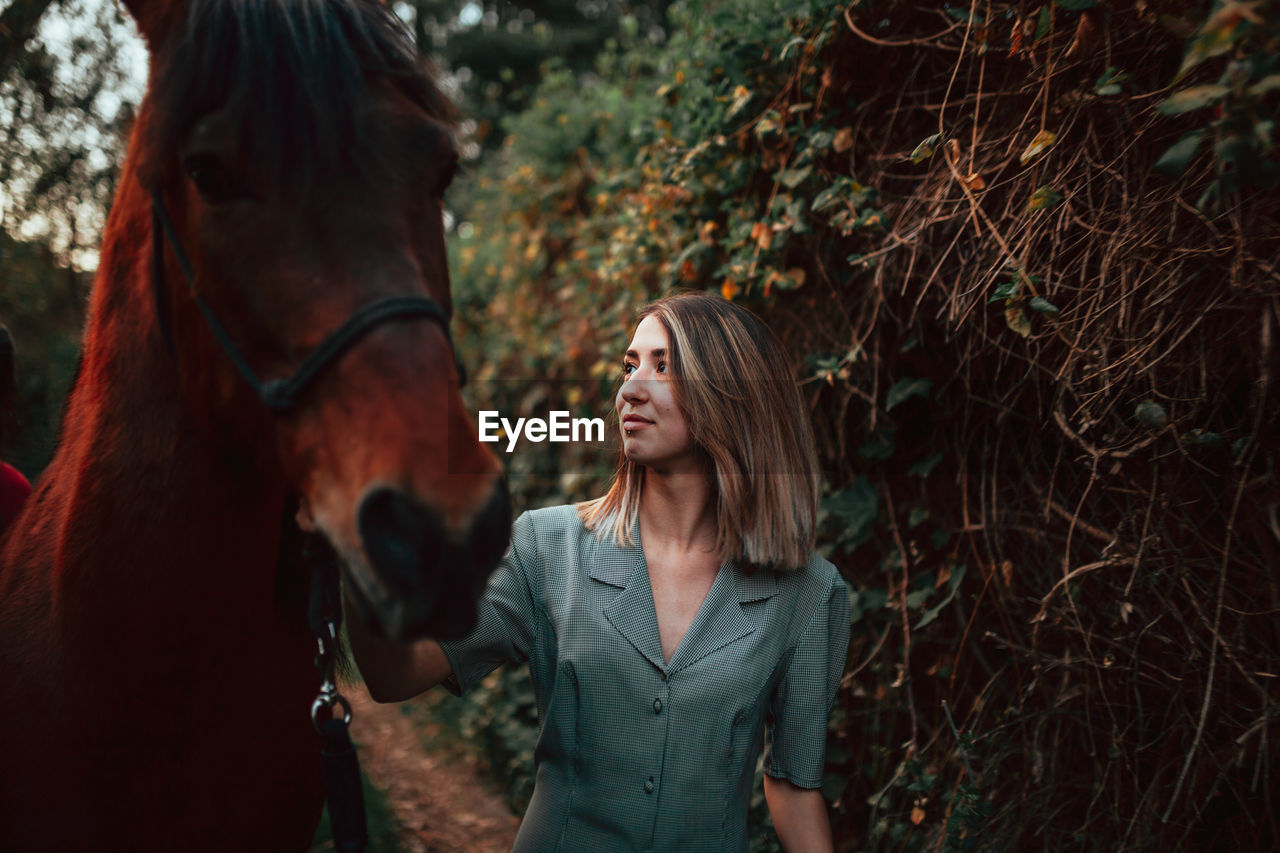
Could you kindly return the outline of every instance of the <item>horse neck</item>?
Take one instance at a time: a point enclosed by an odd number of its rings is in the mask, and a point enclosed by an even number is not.
[[[178,356],[171,355],[158,329],[150,281],[149,200],[131,170],[127,169],[104,235],[102,261],[91,299],[80,374],[67,408],[59,448],[35,495],[42,511],[24,514],[36,535],[57,540],[44,553],[61,555],[50,568],[50,583],[116,590],[124,597],[139,589],[195,600],[265,592],[269,601],[285,490],[282,477],[267,455],[227,437],[226,425],[211,422],[209,396],[228,375],[208,334],[180,316],[175,324]],[[249,419],[263,419],[251,398],[243,409]],[[270,442],[269,424],[257,433]],[[235,429],[232,434],[253,434],[254,429]]]

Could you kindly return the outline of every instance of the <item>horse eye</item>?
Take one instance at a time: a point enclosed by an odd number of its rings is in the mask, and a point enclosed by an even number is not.
[[[183,164],[184,171],[189,179],[193,182],[205,201],[210,204],[217,204],[228,201],[236,197],[235,187],[224,169],[213,155],[196,155],[186,159]]]

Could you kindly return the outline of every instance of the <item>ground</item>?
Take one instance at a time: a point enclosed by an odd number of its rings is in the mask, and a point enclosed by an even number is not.
[[[475,762],[439,748],[424,746],[424,736],[398,704],[381,705],[372,701],[362,684],[342,688],[352,705],[351,734],[358,747],[361,766],[372,784],[385,792],[399,828],[399,840],[402,853],[509,853],[520,821],[481,775]]]

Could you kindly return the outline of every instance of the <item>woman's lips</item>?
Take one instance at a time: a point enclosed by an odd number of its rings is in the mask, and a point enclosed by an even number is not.
[[[628,415],[623,420],[624,429],[631,430],[650,425],[654,422],[647,419],[634,415]]]

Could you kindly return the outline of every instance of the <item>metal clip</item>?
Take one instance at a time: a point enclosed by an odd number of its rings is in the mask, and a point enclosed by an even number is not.
[[[323,734],[322,723],[320,719],[320,713],[322,709],[340,707],[342,711],[342,721],[344,726],[349,725],[351,718],[351,708],[348,700],[334,689],[330,689],[332,685],[327,684],[322,687],[320,692],[314,700],[311,709],[311,720],[317,732]]]

